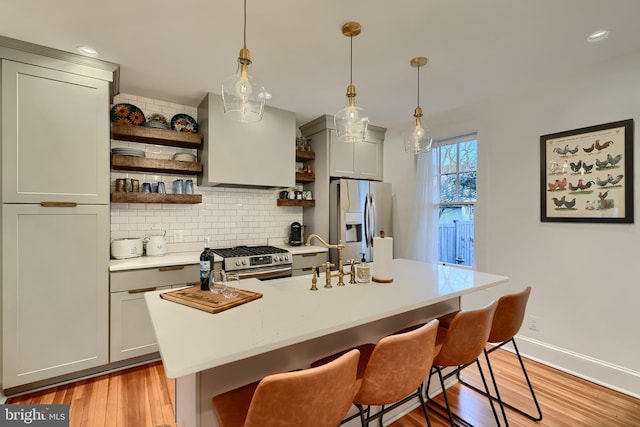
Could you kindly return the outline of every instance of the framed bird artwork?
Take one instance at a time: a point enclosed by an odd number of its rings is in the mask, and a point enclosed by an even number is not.
[[[540,178],[541,222],[573,222],[634,223],[633,162],[634,119],[625,120],[540,136]]]

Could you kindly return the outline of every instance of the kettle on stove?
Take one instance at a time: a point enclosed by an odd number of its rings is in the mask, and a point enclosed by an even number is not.
[[[293,222],[290,226],[289,244],[292,246],[301,246],[303,242],[302,243],[303,238],[302,233],[302,225],[298,222]]]

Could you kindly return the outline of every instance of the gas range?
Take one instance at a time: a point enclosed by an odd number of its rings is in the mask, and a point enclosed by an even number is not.
[[[292,256],[287,250],[271,246],[239,246],[231,248],[212,249],[213,252],[223,258],[223,267],[225,271],[238,273],[243,277],[256,277],[261,279],[265,278],[286,277],[291,275]]]

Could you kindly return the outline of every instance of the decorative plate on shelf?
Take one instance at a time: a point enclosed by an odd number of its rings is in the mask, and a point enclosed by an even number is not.
[[[169,125],[167,119],[162,115],[158,113],[154,113],[149,116],[144,124],[146,126],[160,128],[168,129]]]
[[[139,125],[145,122],[145,117],[143,113],[139,108],[134,105],[126,103],[115,104],[111,109],[111,121],[116,123],[123,124]]]
[[[181,132],[196,133],[198,132],[198,128],[196,120],[190,116],[186,114],[177,114],[172,117],[170,125],[171,125],[171,129]]]

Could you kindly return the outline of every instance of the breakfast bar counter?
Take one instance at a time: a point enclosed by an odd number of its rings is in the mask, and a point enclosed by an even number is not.
[[[160,298],[161,291],[147,293],[145,297],[159,346],[164,368],[169,378],[176,378],[176,420],[178,426],[217,426],[211,406],[211,397],[222,392],[259,379],[269,374],[307,367],[310,362],[342,349],[368,342],[374,342],[397,329],[433,318],[459,309],[459,296],[507,282],[507,277],[437,264],[430,264],[396,258],[393,262],[393,283],[385,284],[372,282],[366,285],[348,284],[343,287],[336,286],[337,278],[332,279],[332,289],[325,288],[325,275],[320,273],[316,291],[311,291],[311,275],[268,281],[249,279],[240,281],[240,288],[263,294],[261,298],[219,313],[213,314]]]

